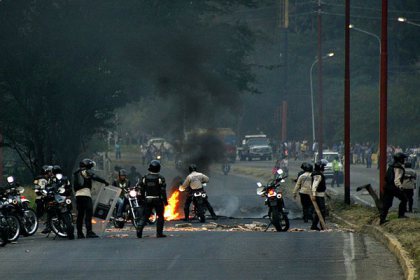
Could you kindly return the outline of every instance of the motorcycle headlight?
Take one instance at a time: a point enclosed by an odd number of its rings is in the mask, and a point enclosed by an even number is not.
[[[132,189],[129,193],[130,197],[134,197],[133,198],[137,196],[137,191],[133,190]]]
[[[202,197],[205,198],[206,196],[206,194],[202,194]]]
[[[280,198],[278,199],[282,198],[282,194],[277,194],[277,198]]]
[[[70,205],[72,203],[71,200],[72,199],[66,199],[65,203],[66,201],[66,204]]]

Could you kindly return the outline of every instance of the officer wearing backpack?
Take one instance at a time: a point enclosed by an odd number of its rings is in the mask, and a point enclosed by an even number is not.
[[[405,215],[406,210],[407,200],[406,196],[402,189],[402,187],[404,180],[405,171],[404,166],[404,162],[407,157],[404,153],[399,152],[393,156],[394,162],[388,167],[385,180],[386,184],[385,185],[382,201],[383,205],[380,216],[380,224],[387,222],[386,218],[390,207],[392,206],[393,198],[397,197],[400,201],[398,213],[398,218],[407,218]]]
[[[407,198],[408,202],[408,212],[412,213],[413,211],[413,202],[414,190],[416,187],[416,179],[417,175],[415,171],[411,168],[412,166],[411,162],[406,162],[404,166],[405,167],[405,171],[404,178],[402,185],[403,192],[404,192]]]
[[[98,237],[92,230],[93,205],[91,192],[93,181],[96,181],[105,184],[107,187],[109,184],[106,180],[96,175],[91,169],[97,164],[93,160],[89,159],[83,159],[79,164],[79,169],[75,171],[73,175],[74,187],[77,209],[77,218],[76,222],[77,228],[77,235],[78,239],[85,238],[85,236],[83,233],[83,220],[85,221],[86,231],[86,238],[96,238]]]

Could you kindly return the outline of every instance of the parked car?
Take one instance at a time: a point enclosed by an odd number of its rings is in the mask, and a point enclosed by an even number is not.
[[[328,179],[333,177],[332,163],[335,158],[338,157],[339,159],[340,172],[342,173],[343,171],[342,159],[341,155],[337,152],[326,150],[324,151],[323,152],[323,156],[321,160],[324,160],[326,163],[324,174],[325,178]],[[313,162],[316,162],[321,159],[319,159],[318,152],[315,152]]]

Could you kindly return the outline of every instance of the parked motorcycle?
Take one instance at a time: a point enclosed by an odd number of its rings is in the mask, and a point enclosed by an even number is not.
[[[3,231],[7,231],[7,241],[12,242],[17,241],[20,235],[21,231],[21,226],[18,218],[15,213],[15,210],[13,204],[13,200],[8,198],[9,197],[7,193],[8,189],[2,187],[0,195],[0,210],[2,218],[1,217],[1,222],[3,230],[2,235],[4,239],[6,233]],[[2,241],[2,245],[5,246],[4,241]],[[10,178],[7,180],[11,180]]]
[[[126,223],[131,221],[133,225],[136,229],[139,227],[139,223],[142,216],[140,205],[141,197],[140,191],[138,186],[133,186],[125,189],[125,196],[128,201],[128,204],[124,210],[122,217],[116,219],[117,213],[117,207],[115,207],[113,217],[113,223],[115,228],[123,228]],[[153,224],[156,222],[157,218],[155,211],[154,211],[149,218],[148,223]]]
[[[47,223],[51,228],[52,231],[58,236],[63,238],[74,239],[74,227],[72,221],[73,219],[71,211],[72,209],[71,188],[66,177],[61,174],[56,174],[56,180],[49,185],[45,186],[46,187],[40,191],[42,195],[46,205],[45,204],[47,215]]]
[[[263,186],[261,182],[257,182],[257,195],[261,196],[266,198],[265,203],[268,207],[268,216],[272,225],[276,228],[277,231],[288,231],[290,224],[289,226],[288,212],[285,208],[285,206],[282,192],[280,189],[280,184],[283,183],[285,178],[288,177],[284,173],[282,169],[278,169],[277,174],[274,180],[270,181],[266,186]]]
[[[0,204],[0,247],[4,247],[8,242],[9,227],[7,219],[7,217],[3,214],[1,202]]]
[[[18,218],[20,225],[21,231],[20,233],[25,236],[29,236],[33,235],[37,231],[39,223],[35,211],[30,207],[30,201],[26,197],[22,195],[24,192],[24,188],[18,184],[13,176],[9,176],[7,179],[8,183],[6,190],[4,194],[7,200],[12,207],[8,208],[10,213]]]

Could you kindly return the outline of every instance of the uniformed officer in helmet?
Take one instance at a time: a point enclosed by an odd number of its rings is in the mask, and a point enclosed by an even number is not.
[[[96,238],[98,237],[92,230],[93,205],[91,192],[93,180],[105,184],[107,187],[109,184],[106,180],[96,175],[91,169],[95,166],[95,162],[90,159],[83,159],[79,164],[79,169],[73,174],[74,184],[73,182],[76,199],[77,211],[77,218],[76,222],[77,228],[77,235],[78,239],[85,238],[85,236],[83,233],[83,220],[85,220],[86,230],[86,238]]]
[[[385,186],[383,195],[382,199],[383,205],[380,216],[380,224],[387,222],[386,218],[390,207],[392,206],[393,198],[396,197],[401,200],[400,201],[398,214],[398,218],[406,218],[405,214],[406,210],[407,198],[403,191],[403,185],[405,173],[404,164],[405,160],[408,156],[403,153],[396,153],[393,157],[394,161],[388,168],[386,173]]]
[[[139,224],[139,228],[137,230],[137,237],[142,239],[142,233],[147,221],[151,214],[153,209],[155,209],[157,217],[156,230],[158,239],[167,236],[163,234],[164,220],[164,209],[166,205],[168,205],[167,199],[165,178],[159,174],[161,167],[160,162],[156,160],[152,160],[149,165],[148,169],[149,173],[142,178],[140,182],[140,188],[141,196],[145,199],[141,207],[142,217]]]

